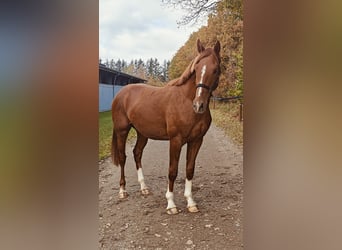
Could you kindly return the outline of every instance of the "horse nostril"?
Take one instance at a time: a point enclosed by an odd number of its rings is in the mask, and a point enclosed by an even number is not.
[[[201,103],[198,110],[201,111],[205,110],[204,109],[204,107],[203,103]]]
[[[196,113],[203,113],[204,111],[204,103],[195,102],[194,104],[193,102],[193,108]]]

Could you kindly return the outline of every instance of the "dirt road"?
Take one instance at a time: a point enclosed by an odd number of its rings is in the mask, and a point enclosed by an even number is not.
[[[179,167],[178,177],[175,183],[175,203],[182,212],[176,215],[166,215],[166,204],[165,194],[167,186],[168,164],[168,142],[149,140],[143,155],[142,162],[146,185],[150,188],[151,194],[145,197],[140,194],[140,185],[137,180],[137,175],[132,152],[133,145],[127,145],[126,180],[126,187],[129,197],[124,201],[118,199],[120,169],[112,165],[110,158],[99,164],[99,249],[227,249],[231,250],[243,249],[242,236],[243,180],[242,175],[242,148],[236,146],[225,136],[223,132],[212,124],[206,136],[196,161],[196,166],[193,184],[193,196],[199,207],[200,213],[189,213],[186,209],[186,201],[184,197],[185,167],[186,146],[183,147]]]

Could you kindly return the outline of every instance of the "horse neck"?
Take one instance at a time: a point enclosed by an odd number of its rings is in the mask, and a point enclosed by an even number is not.
[[[182,86],[181,87],[183,94],[188,98],[192,100],[195,98],[196,90],[196,78],[194,73]]]

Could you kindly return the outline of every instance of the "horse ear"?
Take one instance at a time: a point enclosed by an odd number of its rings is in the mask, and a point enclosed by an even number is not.
[[[200,39],[197,39],[197,49],[198,53],[200,53],[205,50],[205,49],[201,42],[200,43]]]
[[[215,54],[216,53],[219,57],[220,50],[220,46],[221,48],[220,43],[221,42],[217,41],[214,47]]]

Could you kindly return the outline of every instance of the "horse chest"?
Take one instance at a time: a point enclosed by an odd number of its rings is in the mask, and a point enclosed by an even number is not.
[[[204,136],[208,130],[210,125],[210,122],[205,121],[201,121],[195,124],[194,125],[189,134],[189,138],[192,139]]]
[[[181,138],[186,138],[186,141],[190,141],[200,137],[203,137],[206,133],[210,126],[211,120],[210,114],[208,115],[203,114],[199,117],[198,115],[189,115],[181,120],[176,124],[175,123],[173,127],[170,131],[169,129],[169,134],[172,138],[173,135],[180,135],[183,137]]]

